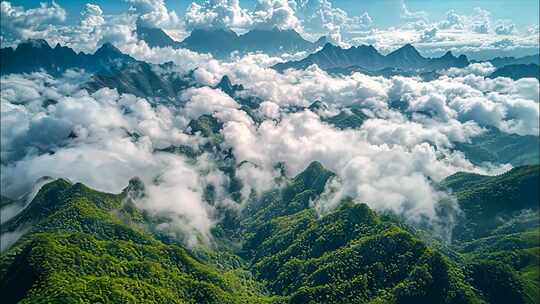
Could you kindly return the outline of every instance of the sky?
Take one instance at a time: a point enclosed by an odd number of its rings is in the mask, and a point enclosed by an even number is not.
[[[538,24],[539,1],[535,0],[453,0],[447,1],[433,0],[407,0],[406,4],[411,10],[418,11],[423,10],[435,19],[443,18],[446,12],[451,9],[463,14],[472,11],[476,6],[489,10],[495,19],[510,19],[519,27],[526,27],[532,24]],[[365,1],[359,0],[336,0],[331,2],[334,6],[343,9],[353,15],[357,15],[368,12],[378,26],[386,27],[398,25],[402,0],[395,0]],[[87,2],[99,5],[106,14],[113,14],[123,12],[129,7],[129,3],[122,1],[98,0],[94,1],[82,0],[57,0],[56,2],[67,10],[71,21],[75,21]],[[200,3],[205,1],[173,0],[165,0],[166,6],[180,14],[193,2]],[[29,8],[38,6],[43,0],[13,0],[12,4]],[[242,7],[251,8],[255,6],[257,0],[240,0]]]
[[[81,51],[91,51],[97,46],[87,42],[116,42],[119,32],[108,35],[102,27],[133,27],[136,20],[142,21],[145,25],[162,28],[176,40],[183,40],[193,28],[229,28],[241,34],[255,28],[268,28],[295,29],[309,40],[315,40],[325,34],[333,43],[347,47],[352,45],[371,44],[384,53],[393,50],[406,43],[411,43],[426,55],[439,55],[448,50],[466,54],[479,59],[501,55],[526,55],[538,52],[539,0],[492,1],[484,0],[464,1],[389,0],[377,1],[338,0],[125,0],[112,1],[66,0],[49,1],[37,0],[2,1],[2,45],[10,45],[29,38],[43,38],[54,43],[63,42]],[[100,27],[84,44],[75,42],[79,27],[85,27],[86,31]]]

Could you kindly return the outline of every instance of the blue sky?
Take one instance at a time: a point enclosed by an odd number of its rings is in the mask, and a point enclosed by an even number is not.
[[[424,11],[428,13],[430,19],[435,20],[443,18],[447,11],[452,9],[461,14],[469,13],[476,7],[487,9],[494,19],[510,19],[519,29],[532,24],[539,24],[539,0],[451,0],[447,1],[437,0],[405,0],[407,7],[412,11]],[[331,1],[334,6],[345,10],[351,15],[359,15],[366,11],[372,17],[374,24],[380,27],[394,26],[400,24],[400,12],[402,0],[384,0],[374,1],[352,0],[337,0]],[[68,22],[76,22],[79,18],[80,14],[86,3],[98,4],[103,10],[105,14],[116,14],[126,11],[129,6],[128,2],[117,0],[96,0],[92,1],[84,0],[55,0],[68,11]],[[201,0],[165,0],[169,9],[176,11],[178,15],[182,15],[187,7],[192,2],[204,2]],[[15,5],[21,5],[26,8],[37,7],[42,2],[51,2],[42,0],[15,0],[10,2]],[[240,0],[241,7],[253,8],[257,0]]]

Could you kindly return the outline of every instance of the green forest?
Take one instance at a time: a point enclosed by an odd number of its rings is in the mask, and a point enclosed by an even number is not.
[[[134,207],[127,197],[128,189],[120,194],[100,193],[81,184],[59,179],[44,185],[26,209],[2,226],[2,233],[17,231],[21,227],[28,227],[27,232],[8,250],[2,253],[0,265],[0,293],[4,303],[346,303],[538,303],[540,255],[538,201],[539,166],[518,167],[502,175],[490,177],[460,172],[447,178],[438,186],[454,193],[462,212],[456,221],[453,242],[446,243],[425,237],[426,232],[412,227],[392,214],[379,214],[364,204],[345,199],[332,211],[320,215],[310,204],[322,194],[326,184],[335,175],[315,161],[298,176],[283,181],[286,186],[266,192],[239,212],[231,212],[213,231],[213,244],[188,248],[150,228],[158,220]],[[18,202],[2,198],[2,205],[7,206]]]

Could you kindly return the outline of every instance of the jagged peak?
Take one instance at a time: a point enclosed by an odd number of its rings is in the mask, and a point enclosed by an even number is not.
[[[354,48],[357,50],[367,51],[367,52],[380,54],[376,48],[371,45],[360,45]]]
[[[298,175],[295,179],[307,177],[312,177],[317,176],[321,174],[325,174],[332,175],[333,173],[325,168],[319,161],[312,161],[304,171]]]
[[[326,110],[329,108],[327,104],[326,103],[319,100],[317,100],[314,102],[308,107],[311,111]]]
[[[230,29],[224,28],[197,28],[192,31],[190,35],[191,36],[205,35],[212,34],[224,34],[238,36],[237,33]]]
[[[225,93],[231,96],[233,96],[234,95],[236,91],[240,91],[244,89],[242,85],[235,85],[231,82],[230,78],[226,75],[224,75],[220,81],[215,87],[220,89]]]
[[[102,46],[97,50],[100,51],[109,51],[120,52],[120,50],[113,45],[113,44],[109,42],[106,42],[102,44]]]
[[[232,83],[230,79],[227,75],[224,75],[221,79],[217,86],[219,87],[224,86],[231,87],[232,85]]]
[[[51,49],[50,45],[48,43],[45,39],[29,39],[21,43],[17,46],[17,50],[18,49],[22,47],[43,48],[47,49]]]
[[[341,47],[335,45],[330,42],[327,42],[323,47],[321,50],[321,51],[325,51],[332,50],[341,49]]]
[[[416,56],[421,56],[417,49],[412,45],[412,44],[408,43],[406,44],[394,51],[389,54],[390,57],[390,55],[403,54],[412,54]]]
[[[144,196],[145,190],[145,186],[143,181],[138,177],[134,177],[129,180],[129,181],[127,186],[126,186],[122,192],[122,194],[130,197],[131,198],[139,198],[143,196]]]
[[[322,36],[314,43],[317,44],[324,44],[328,43],[328,39],[327,36]]]
[[[109,42],[105,42],[94,54],[94,55],[107,57],[108,56],[120,56],[124,55],[122,52],[111,43]]]
[[[457,58],[453,55],[452,51],[448,51],[440,58]]]

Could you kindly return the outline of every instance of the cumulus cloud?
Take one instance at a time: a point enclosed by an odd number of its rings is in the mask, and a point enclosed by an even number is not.
[[[345,11],[339,8],[333,6],[332,2],[327,0],[304,0],[300,1],[296,1],[296,12],[301,21],[306,33],[327,34],[332,41],[338,44],[343,42],[344,38],[350,38],[352,32],[369,28],[372,25],[373,21],[369,14],[365,12],[358,16],[351,16]]]
[[[463,68],[451,68],[444,72],[443,73],[450,76],[465,76],[471,74],[482,76],[488,76],[492,74],[496,69],[490,62],[483,62],[481,63],[476,63],[470,64]]]
[[[496,25],[494,30],[496,34],[501,35],[510,35],[515,33],[516,31],[516,26],[511,21],[507,20],[499,20]]]
[[[407,6],[404,1],[402,1],[400,15],[401,19],[408,21],[416,21],[420,20],[424,21],[427,20],[428,16],[427,12],[423,11],[411,11]]]
[[[270,29],[275,28],[284,30],[287,29],[292,29],[301,30],[300,21],[295,14],[295,12],[287,0],[259,0],[254,12],[254,24],[256,28]]]
[[[531,53],[538,49],[538,34],[534,35],[534,26],[531,27],[532,31],[519,31],[511,21],[494,19],[489,10],[482,8],[475,8],[472,12],[463,14],[452,10],[448,11],[443,20],[429,20],[420,15],[416,16],[410,12],[407,14],[405,9],[402,9],[402,16],[410,16],[410,18],[403,18],[404,24],[387,28],[374,28],[370,30],[359,32],[350,38],[349,43],[358,44],[370,44],[383,51],[390,51],[401,46],[406,43],[414,43],[422,53],[428,56],[439,56],[450,49],[455,53],[463,53],[480,57],[513,56],[518,52],[522,54]]]
[[[30,38],[42,38],[46,36],[48,32],[54,28],[53,24],[59,23],[65,21],[66,17],[66,11],[53,1],[51,5],[42,2],[38,8],[26,9],[21,6],[13,6],[9,1],[2,1],[0,4],[0,15],[1,13],[0,23],[2,28],[1,35],[2,41],[7,40],[14,40],[18,41]]]
[[[486,10],[479,8],[475,8],[471,26],[472,26],[473,31],[479,33],[483,34],[487,34],[489,32],[490,28],[490,12]]]
[[[119,95],[115,90],[103,89],[92,94],[70,87],[64,87],[65,79],[53,79],[48,76],[38,74],[29,76],[15,75],[2,79],[2,84],[10,93],[2,96],[2,163],[1,174],[2,194],[12,197],[17,197],[27,192],[41,176],[62,177],[77,182],[82,182],[96,190],[119,193],[131,178],[138,177],[149,187],[146,199],[140,202],[142,208],[157,214],[166,213],[170,219],[170,227],[180,230],[188,243],[193,243],[193,238],[203,237],[208,240],[212,217],[211,208],[203,198],[205,185],[212,184],[222,187],[215,174],[207,174],[209,169],[188,163],[182,156],[157,151],[172,146],[184,145],[196,147],[203,140],[196,136],[189,136],[183,132],[188,122],[177,115],[176,110],[162,106],[153,107],[145,100],[129,95]],[[29,91],[23,87],[25,78],[34,83],[31,98],[21,99]],[[173,199],[168,194],[182,194]]]
[[[172,29],[179,29],[182,25],[181,20],[174,11],[169,11],[165,4],[165,0],[126,0],[131,4],[134,11],[138,16],[137,22],[141,25],[146,27]]]
[[[358,16],[351,16],[344,10],[334,7],[330,0],[301,0],[297,1],[277,0],[259,0],[252,10],[241,8],[239,0],[212,0],[199,3],[193,2],[186,11],[185,18],[187,29],[204,28],[230,29],[240,32],[245,32],[251,29],[270,29],[277,28],[282,30],[293,29],[312,39],[318,39],[320,35],[328,35],[330,39],[336,43],[344,43],[342,36],[354,31],[364,29],[370,26],[373,22],[367,11]]]
[[[438,29],[435,26],[434,28],[427,30],[425,30],[420,38],[420,41],[423,42],[429,42],[435,39],[436,38]]]
[[[251,13],[240,7],[240,0],[210,0],[200,3],[192,2],[185,12],[185,21],[187,29],[192,30],[192,29],[203,28],[223,29],[227,28],[236,30],[249,28],[253,23],[253,19]]]
[[[330,205],[323,206],[330,209],[341,198],[349,196],[366,203],[378,210],[391,210],[418,220],[423,216],[435,218],[435,203],[446,195],[435,190],[430,179],[439,180],[458,169],[474,167],[461,156],[456,154],[443,155],[432,146],[424,142],[421,137],[431,138],[434,133],[421,135],[404,125],[401,131],[388,130],[388,134],[373,134],[373,132],[381,132],[379,128],[364,127],[358,132],[350,130],[341,131],[323,123],[316,114],[309,111],[287,115],[279,122],[265,121],[256,130],[237,122],[227,123],[222,132],[228,145],[232,147],[238,162],[247,161],[256,165],[258,169],[269,174],[261,174],[265,180],[270,176],[274,165],[281,162],[285,163],[289,175],[293,176],[299,173],[313,161],[320,161],[324,166],[337,173],[341,180],[339,193]],[[395,138],[400,131],[404,134],[390,146],[386,138]],[[256,178],[252,173],[251,179]]]
[[[92,94],[79,90],[77,85],[85,76],[71,71],[58,80],[42,73],[4,76],[2,84],[2,191],[13,196],[23,193],[41,176],[66,177],[103,191],[120,192],[132,177],[139,177],[145,185],[145,195],[136,201],[138,207],[167,219],[158,229],[184,239],[188,245],[210,240],[210,229],[219,219],[213,206],[205,200],[204,191],[210,185],[215,188],[220,203],[234,206],[226,190],[228,178],[213,161],[214,157],[205,153],[194,160],[188,161],[182,156],[160,151],[170,146],[187,145],[197,150],[206,140],[187,132],[188,121],[204,114],[212,114],[223,123],[223,146],[231,150],[237,165],[235,176],[244,182],[241,194],[244,199],[273,187],[275,178],[281,174],[276,169],[276,164],[284,164],[286,175],[293,176],[304,170],[312,161],[318,161],[337,174],[336,189],[315,205],[321,210],[330,208],[347,195],[378,210],[391,210],[405,215],[415,221],[437,221],[436,201],[448,199],[448,195],[437,190],[433,183],[457,171],[492,172],[471,164],[462,153],[451,150],[455,142],[467,142],[483,132],[482,126],[495,126],[506,132],[529,134],[538,131],[538,111],[532,107],[537,103],[538,80],[487,79],[481,76],[457,73],[428,82],[413,78],[395,77],[389,79],[356,74],[340,77],[331,76],[314,66],[304,71],[290,71],[282,75],[264,66],[272,61],[265,57],[249,55],[232,62],[207,61],[199,63],[200,79],[212,86],[225,74],[246,88],[244,94],[255,95],[264,100],[257,111],[264,120],[257,125],[234,99],[219,90],[205,86],[189,88],[182,95],[186,105],[180,109],[162,105],[152,106],[144,99],[119,94],[114,90],[102,89]],[[292,106],[307,106],[319,99],[336,109],[352,105],[360,106],[370,115],[359,130],[340,130],[324,122],[320,114],[305,109],[295,113],[285,110]],[[392,109],[389,104],[396,98],[408,104],[404,113]]]

